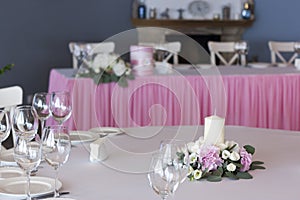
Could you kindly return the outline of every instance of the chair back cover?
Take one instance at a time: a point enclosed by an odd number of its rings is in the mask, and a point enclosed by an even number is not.
[[[115,43],[113,42],[86,43],[76,42],[70,42],[69,45],[69,49],[72,54],[72,56],[73,68],[78,69],[81,64],[82,63],[77,61],[81,60],[81,61],[87,56],[102,53],[107,53],[105,54],[113,53],[115,49]]]
[[[269,41],[268,44],[271,55],[271,62],[273,65],[277,65],[278,63],[282,63],[287,65],[291,65],[297,57],[299,53],[295,52],[299,50],[294,48],[298,45],[297,44],[296,42],[285,42],[273,41]],[[289,59],[285,57],[284,56],[282,53],[290,53]],[[278,61],[277,59],[278,57]]]
[[[13,122],[12,117],[13,119],[14,110],[16,106],[22,104],[23,102],[23,89],[19,86],[10,86],[12,87],[0,88],[0,108],[3,108],[9,112],[10,121],[11,123]],[[12,134],[12,144],[9,144],[9,146],[14,146],[16,140],[15,134],[13,128],[11,132]],[[7,140],[9,140],[10,137],[9,136]]]

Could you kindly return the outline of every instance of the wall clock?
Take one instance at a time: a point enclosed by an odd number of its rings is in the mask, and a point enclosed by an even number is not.
[[[199,0],[195,1],[192,1],[188,6],[188,11],[194,16],[201,16],[203,17],[208,14],[210,10],[210,6],[208,2],[203,0]]]

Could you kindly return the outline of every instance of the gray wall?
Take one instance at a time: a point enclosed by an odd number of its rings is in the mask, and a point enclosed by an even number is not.
[[[0,37],[0,67],[8,63],[15,63],[13,70],[0,77],[0,87],[17,84],[23,87],[26,96],[39,91],[47,91],[48,86],[48,78],[51,68],[56,67],[71,67],[71,56],[69,52],[68,45],[69,41],[101,41],[113,35],[126,30],[132,27],[130,19],[131,15],[131,0],[43,0],[0,0],[0,22],[1,26]]]
[[[0,77],[0,87],[12,85],[22,85],[26,96],[39,91],[47,91],[50,68],[71,67],[71,56],[68,49],[68,43],[71,41],[101,41],[117,33],[133,28],[130,20],[131,14],[131,0],[24,0],[1,0],[0,7],[0,22],[1,26],[0,39],[0,67],[8,63],[15,63],[14,69],[10,72]],[[277,0],[266,0],[260,1],[256,0],[256,20],[253,26],[246,31],[243,38],[248,41],[250,46],[249,59],[253,56],[257,55],[260,61],[269,61],[270,57],[267,45],[267,40],[293,40],[298,41],[300,36],[300,27],[297,23],[299,18],[300,1],[296,0],[287,0],[283,1]]]
[[[247,30],[244,35],[244,39],[249,42],[250,47],[248,56],[250,60],[254,56],[258,56],[259,61],[270,62],[270,53],[267,44],[268,40],[283,41],[300,41],[300,26],[299,24],[300,14],[299,10],[300,6],[300,0],[287,0],[283,1],[279,0],[255,0],[256,5],[255,9],[256,19],[252,27]]]

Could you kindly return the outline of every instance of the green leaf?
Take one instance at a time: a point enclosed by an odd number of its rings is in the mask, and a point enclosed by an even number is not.
[[[254,161],[253,160],[252,165],[261,165],[265,163],[261,161],[260,161]]]
[[[251,165],[250,168],[250,170],[262,169],[262,170],[267,168],[263,167],[265,166],[255,165]]]
[[[229,171],[225,172],[226,176],[230,178],[230,179],[237,180],[240,178],[238,177],[231,172],[227,172]]]
[[[239,172],[235,175],[239,178],[242,179],[251,179],[254,177],[252,175],[247,172]]]
[[[217,170],[217,172],[218,170],[221,175],[222,176],[224,172],[223,168],[222,167],[218,167]]]
[[[128,86],[128,82],[126,78],[125,77],[121,77],[118,82],[118,85],[122,87],[127,87]]]
[[[0,70],[0,74],[2,74],[6,72],[7,71],[11,70],[14,66],[14,64],[7,64],[7,65],[1,68]]]
[[[243,165],[239,163],[235,162],[232,162],[237,166],[235,167],[241,168]]]
[[[119,80],[119,77],[114,74],[111,74],[110,79],[111,77],[111,81],[116,82]]]
[[[131,72],[130,74],[126,76],[129,80],[134,80],[135,78],[133,74]]]
[[[247,152],[253,155],[255,152],[255,148],[250,145],[245,145],[244,147]]]
[[[222,176],[222,173],[220,171],[216,170],[212,172],[212,175],[217,176]]]
[[[220,182],[222,179],[222,177],[220,176],[211,175],[207,177],[207,181],[212,182]]]

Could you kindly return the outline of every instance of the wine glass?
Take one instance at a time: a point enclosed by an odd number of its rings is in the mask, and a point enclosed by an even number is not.
[[[54,197],[59,197],[58,188],[57,189],[58,173],[59,169],[63,164],[67,162],[71,148],[71,144],[69,135],[67,127],[65,127],[58,125],[57,126],[53,125],[54,126],[47,126],[44,131],[43,138],[42,136],[43,151],[43,155],[46,162],[55,169],[56,173],[55,178],[55,182]]]
[[[42,93],[35,93],[33,98],[32,105],[32,106],[34,110],[36,115],[41,122],[41,131],[43,132],[44,127],[45,123],[45,122],[50,116],[51,115],[50,110],[50,102],[51,96],[50,94],[45,92],[40,92]]]
[[[24,170],[26,172],[27,180],[26,195],[27,193],[27,200],[31,200],[30,185],[30,175],[32,171],[36,169],[39,165],[41,161],[42,147],[40,138],[38,134],[36,134],[32,137],[36,139],[32,140],[28,140],[30,139],[22,137],[17,137],[16,144],[14,150],[14,159],[20,168]]]
[[[2,142],[7,139],[7,138],[9,135],[11,127],[9,117],[7,111],[3,110],[0,110],[0,153],[1,155]],[[0,167],[1,165],[1,160],[0,162]]]
[[[155,192],[156,193],[164,200],[171,194],[174,194],[180,182],[180,173],[177,166],[176,161],[175,162],[171,162],[170,163],[171,159],[165,157],[165,155],[161,152],[152,155],[150,166],[148,174],[148,178],[150,185]]]
[[[15,108],[13,119],[13,128],[17,136],[22,138],[25,139],[29,140],[33,139],[38,129],[38,120],[36,117],[32,106],[26,105],[22,106],[19,106]]]
[[[57,121],[61,126],[71,115],[72,111],[72,107],[70,93],[66,91],[62,91],[60,92],[55,92],[51,93],[50,110],[51,113],[55,121]]]
[[[189,170],[189,154],[187,145],[185,141],[177,139],[168,139],[161,141],[161,142],[159,151],[163,154],[166,159],[172,159],[172,161],[179,165],[177,166],[180,173],[180,181],[182,184],[187,177]]]

